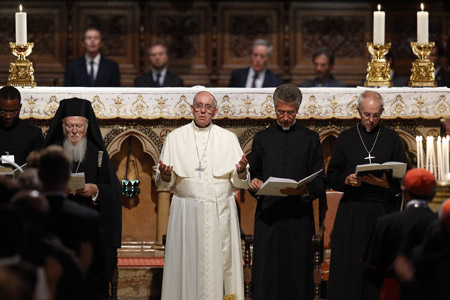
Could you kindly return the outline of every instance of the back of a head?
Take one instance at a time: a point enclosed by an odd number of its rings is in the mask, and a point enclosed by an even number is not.
[[[64,150],[61,146],[57,145],[51,145],[44,149],[41,153],[38,165],[38,169],[39,177],[41,180],[44,191],[65,188],[69,179],[71,171],[71,160],[68,154]]]
[[[274,105],[276,108],[278,100],[288,104],[295,103],[297,110],[300,106],[302,101],[302,94],[299,88],[293,84],[288,83],[278,86],[275,90],[273,96]]]
[[[6,176],[0,176],[0,204],[5,204],[9,203],[10,199],[15,193],[19,191],[20,187],[16,180]]]
[[[20,104],[21,100],[21,95],[19,91],[19,90],[12,86],[5,86],[0,89],[0,99],[3,100],[17,100]]]
[[[35,227],[43,228],[47,225],[49,210],[49,205],[47,200],[44,195],[43,195],[37,191],[21,191],[14,195],[11,200],[11,204],[13,208],[17,211],[22,218],[24,224],[26,228],[37,228]]]
[[[423,200],[431,201],[435,194],[436,190],[436,181],[434,175],[427,170],[423,169],[415,168],[417,169],[412,169],[407,172],[404,178],[403,183],[407,193],[411,196],[412,199]]]
[[[16,210],[9,206],[0,203],[0,234],[2,241],[2,245],[0,248],[0,258],[10,258],[16,256],[22,248],[23,230],[23,225],[20,220],[19,216]]]

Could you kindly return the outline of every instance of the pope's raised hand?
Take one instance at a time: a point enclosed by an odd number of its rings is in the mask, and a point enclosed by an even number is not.
[[[242,173],[246,168],[248,163],[248,161],[245,154],[243,154],[243,155],[239,162],[234,166],[236,166],[236,170],[238,173]]]
[[[170,177],[172,173],[173,167],[165,164],[160,160],[159,161],[159,169],[160,173],[166,176]]]

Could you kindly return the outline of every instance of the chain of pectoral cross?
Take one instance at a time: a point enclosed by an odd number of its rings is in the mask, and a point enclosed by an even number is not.
[[[197,168],[195,168],[195,171],[198,172],[199,179],[201,179],[201,174],[206,170],[204,166],[203,168],[201,163],[203,159],[206,152],[210,135],[211,130],[211,126],[210,126],[206,143],[201,159],[198,151],[197,140],[196,142],[195,128],[194,131],[194,137],[198,162],[199,163]]]
[[[357,125],[357,129],[360,139],[365,150],[367,151],[368,155],[368,156],[363,159],[369,159],[369,164],[372,164],[372,161],[370,161],[376,157],[374,156],[372,156],[371,153],[373,150],[377,141],[377,140],[380,133],[381,125],[380,123],[379,128],[377,134],[377,135],[370,151],[367,148],[362,138],[359,128],[359,122]]]

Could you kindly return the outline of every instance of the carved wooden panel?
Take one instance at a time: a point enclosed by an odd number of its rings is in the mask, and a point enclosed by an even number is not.
[[[248,2],[230,3],[224,2],[219,4],[218,9],[218,70],[221,74],[220,85],[227,85],[230,73],[233,69],[248,67],[251,61],[250,57],[252,49],[252,44],[255,39],[261,38],[267,40],[273,47],[272,55],[268,62],[268,68],[274,72],[283,75],[284,54],[283,37],[283,6],[279,3],[254,3]]]
[[[138,42],[139,22],[139,8],[137,2],[124,2],[100,1],[96,2],[75,2],[73,8],[73,59],[84,55],[84,50],[82,40],[84,32],[88,27],[97,27],[102,33],[102,40],[103,44],[101,52],[104,56],[114,60],[120,65],[121,79],[122,86],[131,86],[133,81],[139,70],[139,46]]]
[[[314,75],[312,64],[312,55],[315,50],[321,47],[326,46],[333,50],[335,54],[335,62],[333,70],[335,77],[348,83],[359,84],[363,77],[368,59],[368,54],[366,46],[369,36],[371,36],[372,20],[371,12],[369,6],[364,4],[327,4],[329,5],[318,4],[296,3],[292,5],[290,17],[290,29],[291,44],[290,66],[293,82],[297,84],[306,79],[312,78]]]
[[[162,43],[167,46],[170,58],[170,69],[176,73],[182,75],[186,86],[201,84],[202,85],[209,85],[209,77],[212,71],[211,66],[212,55],[211,50],[211,9],[209,3],[205,2],[193,3],[186,3],[186,5],[180,8],[174,7],[172,3],[162,2],[149,2],[145,12],[145,50],[155,43]],[[145,62],[146,70],[150,64],[146,54]]]
[[[59,75],[63,73],[65,68],[65,59],[67,52],[66,44],[67,36],[65,29],[67,26],[67,10],[64,2],[39,2],[35,3],[27,2],[23,2],[24,11],[27,12],[27,41],[35,43],[31,55],[27,57],[34,63],[35,73],[35,79],[39,85],[51,85],[57,81]],[[2,7],[0,11],[0,40],[3,41],[0,46],[0,85],[6,84],[9,73],[8,74],[9,63],[15,59],[9,48],[9,42],[15,42],[15,13],[18,9],[14,2],[9,1],[8,3],[2,3]]]

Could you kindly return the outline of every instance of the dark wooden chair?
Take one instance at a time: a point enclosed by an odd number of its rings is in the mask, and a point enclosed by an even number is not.
[[[316,233],[313,237],[312,242],[313,242],[314,260],[313,278],[314,284],[314,300],[326,299],[326,286],[329,276],[329,269],[330,261],[329,259],[331,251],[330,244],[330,235],[332,231],[340,199],[342,198],[343,193],[338,191],[328,190],[326,193],[326,198],[327,208],[322,223],[317,225]],[[316,206],[315,210],[316,219],[318,219],[319,212],[318,206]]]

